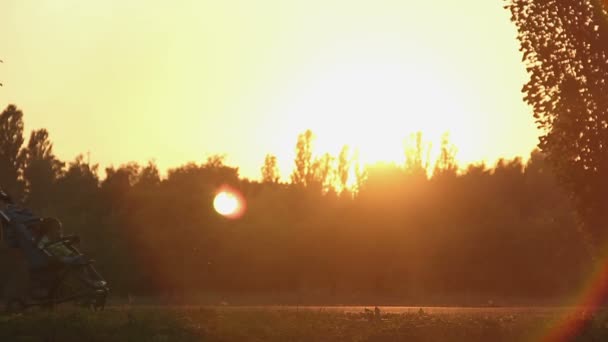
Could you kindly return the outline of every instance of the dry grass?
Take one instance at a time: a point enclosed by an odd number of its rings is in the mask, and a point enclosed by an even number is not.
[[[53,312],[35,310],[19,315],[0,315],[0,341],[85,341],[89,342],[106,341],[380,341],[536,341],[548,329],[558,312],[504,311],[494,313],[453,310],[449,312],[415,311],[404,313],[382,313],[378,316],[371,312],[342,312],[338,310],[312,309],[261,309],[190,307],[113,307],[101,312],[91,312],[79,309],[65,307]],[[608,341],[608,320],[606,314],[599,314],[589,318],[587,326],[579,335],[576,341]]]

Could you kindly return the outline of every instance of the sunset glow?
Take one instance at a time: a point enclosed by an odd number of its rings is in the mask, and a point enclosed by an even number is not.
[[[350,57],[346,53],[340,60],[349,62],[331,64],[310,74],[308,78],[297,85],[285,101],[285,106],[276,112],[288,112],[297,117],[308,118],[310,126],[317,136],[315,147],[321,152],[330,151],[334,154],[345,144],[359,151],[361,162],[365,164],[381,161],[401,162],[404,158],[403,145],[409,134],[421,131],[425,139],[437,144],[442,133],[449,131],[454,132],[459,145],[465,145],[464,159],[468,161],[483,152],[480,145],[470,144],[465,139],[484,127],[478,127],[475,112],[467,108],[463,101],[466,97],[451,80],[433,67],[430,61],[410,59],[409,63],[401,62],[388,51],[379,50],[365,55],[357,53]]]
[[[389,1],[265,1],[186,1],[175,4],[144,0],[91,2],[8,0],[0,14],[0,29],[6,38],[0,51],[1,103],[16,103],[24,110],[28,127],[47,127],[59,157],[69,160],[78,154],[90,152],[90,161],[103,167],[133,161],[143,163],[153,159],[162,171],[189,161],[204,161],[205,154],[225,153],[229,164],[238,165],[241,175],[258,180],[265,153],[276,154],[282,180],[288,179],[293,167],[294,147],[297,135],[309,128],[317,135],[315,152],[337,154],[345,143],[360,152],[360,161],[366,163],[381,161],[403,162],[403,139],[417,130],[436,145],[441,133],[449,130],[461,163],[520,155],[527,156],[537,143],[537,134],[530,111],[521,100],[520,88],[526,77],[515,37],[515,31],[500,1],[473,0],[465,3],[442,0],[419,2]],[[116,140],[116,136],[129,137],[129,144]]]
[[[185,340],[410,341],[608,341],[608,202],[606,196],[608,169],[608,13],[607,0],[422,0],[176,0],[1,0],[0,25],[0,340],[66,341]],[[74,308],[55,310],[49,321],[36,312],[65,306]]]

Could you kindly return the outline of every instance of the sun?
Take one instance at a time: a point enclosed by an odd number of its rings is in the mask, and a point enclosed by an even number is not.
[[[228,218],[237,218],[243,215],[244,209],[244,201],[239,194],[233,191],[227,190],[223,190],[218,192],[214,199],[213,204],[215,210],[221,215]]]
[[[356,47],[349,49],[352,53],[344,54],[338,53],[335,60],[323,60],[307,68],[305,75],[297,78],[283,90],[285,95],[277,106],[277,117],[283,112],[285,138],[294,141],[296,136],[306,129],[311,129],[315,135],[314,151],[318,154],[328,152],[334,156],[338,155],[343,145],[348,145],[352,151],[358,151],[358,158],[362,165],[384,162],[402,163],[404,159],[404,146],[415,132],[422,132],[424,141],[432,143],[431,161],[437,156],[442,135],[449,131],[450,141],[459,147],[458,159],[460,163],[470,159],[470,155],[475,155],[480,144],[471,144],[471,136],[483,130],[478,127],[477,110],[469,103],[467,89],[449,69],[426,55],[403,55],[386,47],[377,46],[370,51]],[[285,147],[279,154],[281,159],[292,161],[293,146],[285,143]],[[292,166],[286,163],[280,168],[289,170]]]

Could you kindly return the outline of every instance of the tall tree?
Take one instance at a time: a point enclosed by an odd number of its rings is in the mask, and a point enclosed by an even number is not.
[[[524,61],[530,78],[523,88],[526,102],[532,106],[537,124],[543,131],[539,146],[556,170],[556,174],[573,196],[583,227],[596,246],[608,239],[608,202],[604,199],[608,188],[608,96],[608,24],[601,0],[507,0],[507,7],[512,13],[511,19],[516,25]]]
[[[0,114],[0,187],[4,188],[6,192],[16,198],[22,197],[24,186],[21,177],[21,172],[23,160],[20,154],[20,150],[24,142],[23,131],[23,113],[16,106],[11,104]]]
[[[26,183],[27,189],[27,195],[26,200],[29,206],[39,211],[45,212],[45,208],[50,205],[55,183],[60,175],[64,164],[56,158],[53,152],[53,146],[49,138],[48,132],[44,129],[32,131],[27,147],[21,150],[21,157],[23,161],[23,177]]]
[[[342,148],[339,155],[338,160],[337,176],[339,181],[340,188],[341,192],[347,190],[349,178],[349,174],[352,161],[349,157],[349,147],[345,145]]]
[[[353,154],[352,163],[354,167],[354,172],[356,180],[356,189],[354,189],[355,192],[359,191],[363,186],[365,182],[367,177],[367,173],[360,160],[360,153],[358,149],[356,149]]]
[[[458,165],[456,161],[456,153],[457,151],[455,145],[451,143],[449,137],[449,133],[447,132],[442,135],[440,145],[440,152],[433,171],[433,176],[446,175],[455,175],[458,169]]]
[[[334,158],[330,153],[326,153],[321,156],[315,159],[313,163],[311,172],[313,173],[314,183],[318,186],[320,186],[323,191],[328,191],[334,189],[335,186],[334,181]]]
[[[314,182],[313,161],[313,149],[314,135],[311,130],[307,130],[298,136],[296,147],[295,167],[292,173],[291,178],[293,184],[306,186],[311,184]]]
[[[267,183],[279,183],[280,175],[277,162],[277,157],[268,153],[265,157],[263,168],[261,168],[262,178],[262,182]]]
[[[426,178],[427,170],[429,170],[430,162],[431,143],[424,143],[422,132],[417,132],[409,136],[409,140],[405,144],[405,169],[407,173],[413,176]]]

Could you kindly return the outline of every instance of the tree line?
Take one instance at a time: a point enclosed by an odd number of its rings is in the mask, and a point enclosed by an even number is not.
[[[22,111],[10,104],[0,115],[0,183],[4,189],[40,215],[60,217],[66,232],[82,236],[82,249],[94,257],[116,294],[160,295],[213,293],[236,294],[296,293],[336,300],[369,296],[397,298],[403,301],[445,298],[533,298],[554,299],[574,293],[592,264],[584,237],[578,232],[572,203],[559,187],[543,153],[535,150],[525,164],[521,159],[501,160],[491,167],[482,164],[470,165],[460,172],[453,145],[444,136],[438,161],[431,163],[421,134],[413,135],[402,164],[379,164],[361,167],[346,146],[338,156],[314,154],[313,133],[307,130],[297,138],[293,173],[289,182],[279,182],[276,157],[268,154],[261,169],[262,181],[241,178],[236,167],[226,165],[222,157],[213,156],[201,163],[189,163],[169,170],[164,178],[154,164],[140,165],[134,163],[105,168],[105,178],[81,156],[67,163],[56,158],[47,130],[34,130],[25,144]],[[248,210],[239,220],[230,220],[215,213],[212,203],[217,190],[227,185],[243,194]]]

